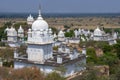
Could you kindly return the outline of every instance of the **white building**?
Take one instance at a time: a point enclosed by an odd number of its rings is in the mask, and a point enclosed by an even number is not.
[[[32,29],[28,31],[28,41],[27,39],[28,46],[27,50],[28,56],[28,60],[30,61],[34,61],[38,62],[42,64],[46,61],[45,60],[52,58],[52,45],[53,41],[51,29],[49,29],[47,22],[44,20],[43,19],[40,13],[39,14],[39,15],[36,21],[34,21],[32,25]]]
[[[58,34],[58,40],[61,41],[65,41],[65,35],[63,31],[61,29]]]
[[[2,41],[7,43],[10,47],[19,47],[24,41],[24,30],[20,24],[19,30],[18,28],[18,31],[16,31],[16,30],[13,26],[10,28],[7,27],[4,32],[7,33],[7,40],[2,40]]]
[[[24,39],[24,30],[20,24],[20,26],[18,30],[18,36],[20,41],[23,41]]]
[[[69,43],[74,44],[79,44],[80,43],[80,39],[78,38],[69,38],[68,41]]]
[[[52,43],[53,45],[53,38],[52,31],[49,27],[47,23],[42,17],[39,9],[39,15],[37,19],[37,20],[34,21],[32,25],[32,28],[28,30],[28,38],[27,42],[28,46],[27,45],[27,49],[26,53],[27,52],[26,56],[22,56],[18,55],[19,54],[15,52],[14,55],[14,60],[15,58],[14,64],[14,68],[16,69],[20,68],[27,67],[37,66],[42,71],[45,73],[49,73],[54,71],[56,68],[57,67],[64,66],[66,70],[66,72],[64,74],[65,77],[73,75],[73,74],[83,70],[85,69],[86,59],[86,55],[81,53],[81,55],[76,49],[70,50],[70,49],[65,47],[59,48],[59,50],[55,52],[53,52]],[[81,64],[85,64],[81,66],[78,65]]]
[[[12,28],[8,28],[6,29],[7,33],[7,41],[10,42],[17,42],[17,30],[16,32],[15,28],[11,27]]]
[[[114,32],[112,37],[115,39],[119,38],[118,37],[118,33],[116,32]]]
[[[58,40],[61,41],[65,41],[65,35],[63,31],[61,29],[58,34]]]
[[[5,30],[6,33],[7,31],[7,41],[6,41],[10,47],[16,47],[17,43],[16,45],[17,41],[17,30],[16,32],[15,28],[12,27],[10,28],[7,27]]]
[[[108,39],[109,46],[110,45],[112,45],[117,43],[116,39],[110,38],[112,39]]]
[[[28,25],[32,25],[32,24],[34,21],[33,15],[32,17],[31,14],[30,14],[27,19],[27,23]]]
[[[107,41],[108,40],[108,36],[110,35],[106,34],[105,33],[105,32],[99,29],[101,28],[97,27],[94,31],[93,36],[93,40],[96,41]]]
[[[102,29],[101,31],[99,27],[98,27],[94,30],[93,35],[92,33],[90,39],[96,41],[107,41],[109,44],[110,45],[116,44],[118,42],[116,40],[118,37],[117,33],[115,31],[111,36],[110,34],[106,34]]]
[[[80,36],[79,31],[75,30],[74,32],[75,38],[78,38]]]

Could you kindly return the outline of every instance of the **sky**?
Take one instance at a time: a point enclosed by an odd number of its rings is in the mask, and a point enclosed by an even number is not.
[[[41,9],[42,13],[120,13],[120,0],[0,0],[0,13],[3,12],[13,12],[24,13],[22,12],[30,13],[37,12],[38,10],[39,4],[41,4]]]

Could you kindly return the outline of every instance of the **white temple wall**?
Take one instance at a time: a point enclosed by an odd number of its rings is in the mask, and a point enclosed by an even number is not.
[[[69,40],[69,43],[76,43],[76,44],[80,42],[80,40]]]
[[[8,36],[7,39],[7,41],[13,42],[17,42],[17,37],[12,36]]]
[[[53,55],[52,50],[52,44],[49,44],[45,45],[28,45],[27,51],[28,55],[28,60],[33,61],[43,62],[42,61],[44,62],[44,60],[46,60],[50,58],[52,58],[52,53]]]
[[[36,66],[37,67],[46,74],[53,72],[55,68],[51,66],[40,65],[36,64],[23,63],[21,62],[22,63],[18,62],[14,62],[14,69],[18,69],[26,67],[31,67]]]
[[[65,74],[62,75],[66,77],[73,75],[74,73],[81,71],[85,69],[85,67],[83,65],[85,65],[86,64],[86,60],[84,59],[78,62],[75,63],[73,64],[65,65],[66,71]],[[43,71],[45,74],[47,74],[52,72],[55,71],[55,69],[56,67],[53,67],[53,66],[48,66],[43,64],[43,65],[40,65],[40,64],[29,64],[29,63],[23,63],[21,62],[21,63],[20,62],[14,62],[14,67],[15,69],[23,68],[23,67],[32,67],[32,66],[36,66],[36,67],[40,68],[41,71]],[[79,64],[77,65],[77,64]],[[80,64],[82,64],[80,65]],[[82,66],[81,66],[82,65]]]

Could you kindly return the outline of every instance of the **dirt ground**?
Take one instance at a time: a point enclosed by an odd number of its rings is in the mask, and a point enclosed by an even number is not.
[[[48,23],[50,27],[55,27],[59,29],[60,28],[66,25],[70,27],[71,28],[80,28],[89,29],[93,29],[97,27],[98,26],[104,26],[106,28],[120,28],[120,17],[111,17],[107,18],[101,17],[84,17],[82,18],[45,18],[45,19]],[[0,27],[6,22],[10,21],[15,22],[26,22],[26,19],[20,18],[18,18],[14,19],[16,18],[10,19],[11,18],[3,19],[5,18],[0,18]]]

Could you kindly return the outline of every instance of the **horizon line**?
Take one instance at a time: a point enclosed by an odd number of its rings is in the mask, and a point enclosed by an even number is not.
[[[120,12],[42,12],[42,14],[120,14]],[[3,13],[9,13],[12,14],[10,13],[15,14],[39,14],[36,12],[0,12],[0,14]]]

